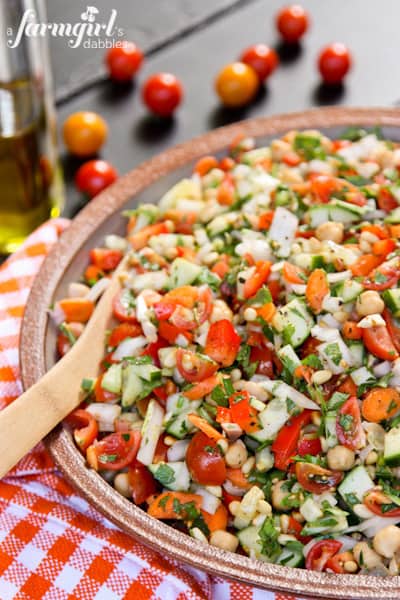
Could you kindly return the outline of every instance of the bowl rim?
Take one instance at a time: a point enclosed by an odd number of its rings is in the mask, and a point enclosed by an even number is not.
[[[293,129],[323,129],[346,125],[400,127],[400,108],[361,108],[329,107],[251,119],[216,129],[167,150],[145,162],[122,177],[93,200],[78,214],[44,261],[39,273],[35,279],[28,299],[22,325],[20,340],[20,362],[22,382],[25,390],[32,385],[46,372],[44,345],[47,333],[47,315],[43,307],[49,305],[55,290],[65,271],[89,236],[130,199],[160,177],[188,164],[200,156],[223,150],[235,136],[242,133],[256,137],[277,135]],[[365,575],[335,575],[274,565],[222,550],[200,542],[153,518],[117,493],[98,473],[85,467],[84,459],[74,445],[70,435],[62,426],[57,426],[44,441],[53,458],[67,480],[96,508],[116,525],[139,541],[163,554],[212,574],[264,589],[315,598],[366,599],[386,600],[398,598],[400,593],[400,577],[381,578]]]

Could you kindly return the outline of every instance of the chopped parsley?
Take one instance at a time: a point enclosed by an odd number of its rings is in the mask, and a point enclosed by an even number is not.
[[[175,481],[175,473],[173,469],[169,465],[165,463],[160,463],[157,469],[154,473],[154,477],[164,486],[168,486]]]
[[[324,348],[324,352],[337,367],[339,365],[341,360],[342,360],[342,354],[340,350],[339,344],[336,342],[334,342],[329,344]]]
[[[261,544],[261,553],[267,556],[272,561],[276,560],[279,555],[281,551],[281,547],[278,541],[278,537],[279,535],[278,531],[275,527],[274,522],[272,517],[267,517],[264,522],[260,529],[259,533],[259,537]]]

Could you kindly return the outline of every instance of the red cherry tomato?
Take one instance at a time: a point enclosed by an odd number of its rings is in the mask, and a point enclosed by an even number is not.
[[[121,47],[114,47],[109,50],[106,55],[105,60],[109,73],[111,79],[120,82],[130,81],[139,69],[143,60],[143,53],[133,42],[123,41]]]
[[[299,41],[308,28],[309,20],[307,13],[301,5],[292,5],[282,9],[277,15],[276,20],[276,25],[279,32],[285,41],[289,43],[293,43]]]
[[[320,73],[325,83],[330,84],[337,84],[341,82],[350,69],[352,64],[351,55],[347,47],[341,43],[335,43],[324,48],[319,55],[318,66]]]
[[[120,250],[103,248],[92,248],[89,253],[91,262],[102,271],[112,271],[117,267],[123,256],[123,254]]]
[[[364,499],[364,503],[366,507],[374,513],[382,517],[400,517],[400,507],[393,507],[388,510],[384,510],[385,507],[390,507],[393,503],[391,499],[382,492],[378,490],[374,490],[367,493]]]
[[[149,109],[156,114],[165,117],[170,116],[181,102],[183,95],[183,89],[181,83],[173,74],[167,73],[160,73],[152,76],[146,81],[142,90],[142,97],[144,102]]]
[[[339,471],[328,470],[312,463],[298,462],[295,468],[296,476],[301,486],[306,490],[312,493],[319,494],[332,488],[337,486],[343,478],[343,473]]]
[[[260,81],[263,82],[271,75],[278,65],[279,61],[277,53],[270,47],[264,44],[257,44],[244,50],[239,60],[244,63],[253,68],[257,74]]]
[[[327,565],[327,563],[332,557],[338,553],[342,546],[341,541],[330,539],[324,539],[312,546],[306,557],[306,569],[322,572]]]
[[[110,434],[105,437],[97,444],[89,447],[96,456],[98,468],[116,471],[128,466],[135,458],[139,448],[141,439],[141,433],[138,430],[125,433],[119,432]]]
[[[186,462],[189,470],[194,481],[203,485],[221,485],[226,479],[226,468],[225,461],[220,452],[216,441],[201,432],[197,432],[190,442],[186,454]]]
[[[72,345],[73,338],[77,340],[82,333],[84,329],[84,324],[79,322],[70,322],[64,324],[64,332],[59,333],[57,340],[57,347],[58,353],[61,357],[65,355],[70,349]],[[72,335],[69,337],[65,331],[66,329]]]
[[[133,338],[137,337],[142,334],[141,326],[137,323],[121,323],[114,328],[111,333],[108,339],[108,346],[113,347],[113,348],[119,345],[124,339],[129,338]]]
[[[375,356],[384,360],[394,361],[398,357],[398,353],[394,344],[389,334],[388,328],[384,325],[363,329],[363,341],[368,351],[372,353]]]
[[[91,198],[95,196],[115,181],[118,177],[118,173],[112,165],[106,161],[102,160],[92,160],[83,164],[78,170],[75,177],[75,181],[77,189],[82,192],[87,194]]]
[[[130,290],[126,289],[122,289],[115,297],[113,303],[113,308],[114,316],[119,320],[123,322],[135,323],[137,322],[135,308],[135,303],[134,298]]]
[[[180,348],[177,350],[176,357],[177,367],[179,372],[186,381],[193,382],[199,382],[213,375],[218,370],[218,364],[214,361],[188,350]]]
[[[148,467],[138,464],[129,468],[128,476],[129,478],[129,483],[132,489],[132,500],[138,505],[145,503],[146,499],[157,491],[157,483],[147,468]]]
[[[81,450],[86,450],[95,440],[98,434],[98,426],[97,422],[91,413],[83,409],[77,409],[66,418],[66,422],[74,429],[73,435],[76,442]]]
[[[357,450],[365,445],[365,434],[361,422],[361,417],[359,405],[356,397],[354,396],[345,401],[338,412],[336,423],[336,432],[340,444],[352,450]]]
[[[281,428],[271,447],[273,454],[274,452],[275,468],[282,470],[286,470],[292,460],[292,457],[296,454],[296,450],[302,428],[311,421],[311,411],[306,409],[298,415],[290,418],[286,425]]]
[[[241,339],[230,321],[226,319],[222,319],[211,324],[207,336],[205,348],[205,353],[211,358],[224,366],[229,366],[234,362],[240,347]]]

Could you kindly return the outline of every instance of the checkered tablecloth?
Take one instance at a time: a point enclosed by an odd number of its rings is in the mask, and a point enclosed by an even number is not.
[[[212,600],[295,600],[290,597],[254,589],[212,577],[159,555],[140,544],[114,526],[74,491],[57,470],[41,443],[0,482],[0,600],[57,600]],[[31,235],[22,248],[0,268],[0,408],[3,408],[22,392],[19,373],[18,340],[22,316],[32,282],[45,256],[68,224],[67,220],[57,219],[47,223]]]

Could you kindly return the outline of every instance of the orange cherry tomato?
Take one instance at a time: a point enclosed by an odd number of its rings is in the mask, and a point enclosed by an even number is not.
[[[104,143],[107,137],[108,132],[108,128],[106,123],[102,117],[96,113],[87,111],[77,112],[69,116],[64,123],[63,128],[63,134],[64,142],[69,151],[73,154],[80,157],[85,157],[93,155],[97,153]]]
[[[338,84],[342,81],[350,69],[352,62],[350,53],[347,47],[341,43],[335,43],[324,48],[321,52],[318,59],[318,67],[323,80],[328,84]]]
[[[139,69],[143,61],[143,53],[133,42],[123,41],[121,47],[113,47],[106,53],[105,60],[109,73],[111,79],[120,82],[130,81]]]
[[[261,82],[265,81],[273,72],[278,65],[279,61],[278,56],[275,50],[264,44],[257,44],[244,50],[240,57],[240,61],[253,68]]]
[[[301,5],[292,5],[282,9],[277,15],[276,22],[277,29],[284,40],[289,43],[293,43],[298,42],[307,30],[308,29],[309,21],[308,14]]]
[[[75,182],[77,189],[86,194],[91,198],[97,195],[116,180],[118,176],[118,174],[114,167],[108,162],[103,160],[92,160],[82,165],[78,170],[75,176]]]
[[[255,70],[251,67],[241,62],[235,62],[225,66],[218,74],[215,83],[216,91],[223,104],[229,107],[238,107],[243,106],[251,102],[257,93],[259,86],[259,79]]]
[[[175,75],[168,73],[159,73],[150,77],[145,83],[142,90],[142,97],[145,104],[152,112],[160,116],[165,117],[170,116],[180,104],[183,96],[183,89],[181,83]]]

